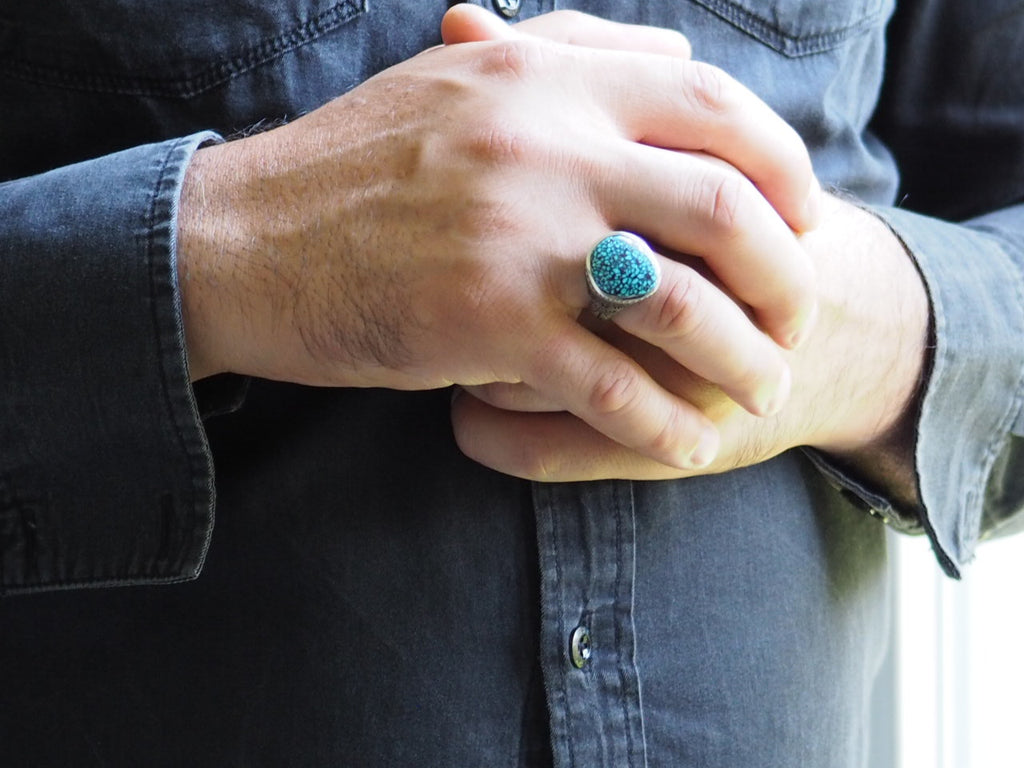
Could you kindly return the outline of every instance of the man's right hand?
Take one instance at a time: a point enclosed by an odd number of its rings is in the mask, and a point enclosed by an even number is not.
[[[688,469],[713,459],[718,435],[701,411],[657,384],[638,363],[576,322],[588,302],[583,263],[586,253],[612,229],[637,231],[658,248],[700,256],[718,279],[713,282],[681,263],[663,258],[663,285],[653,297],[620,313],[615,322],[714,383],[754,414],[774,413],[786,397],[787,367],[776,345],[792,346],[806,333],[814,309],[813,270],[792,232],[811,223],[817,189],[806,152],[794,132],[751,94],[716,69],[672,56],[582,48],[528,38],[437,48],[381,73],[340,98],[280,129],[198,151],[186,178],[179,214],[179,270],[192,378],[228,371],[317,385],[424,389],[454,384],[522,383],[623,445],[664,464]],[[698,156],[706,151],[735,165],[741,173]],[[732,296],[753,309],[751,320]]]

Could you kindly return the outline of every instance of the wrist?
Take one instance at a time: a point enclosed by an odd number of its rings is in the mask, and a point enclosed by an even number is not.
[[[224,339],[232,327],[231,303],[233,271],[231,267],[231,217],[234,213],[224,175],[225,166],[220,154],[226,145],[218,144],[201,148],[194,154],[184,176],[177,219],[177,273],[189,374],[192,381],[233,370],[228,354],[232,345]]]
[[[206,151],[200,148],[194,155],[183,180],[177,220],[177,277],[181,301],[181,308],[189,373],[191,380],[195,381],[219,372],[209,348],[209,326],[204,317],[203,281],[200,277],[200,266],[204,260],[204,245],[211,239],[204,236],[203,228],[205,223],[203,174],[201,169]]]
[[[927,365],[930,307],[924,283],[910,254],[886,223],[867,210],[833,199],[827,225],[806,237],[820,268],[824,308],[833,317],[823,325],[827,335],[824,341],[833,351],[822,359],[835,361],[832,366],[824,365],[834,381],[836,407],[820,433],[808,444],[829,454],[875,486],[881,488],[901,506],[914,507],[918,499],[915,459],[917,424]]]

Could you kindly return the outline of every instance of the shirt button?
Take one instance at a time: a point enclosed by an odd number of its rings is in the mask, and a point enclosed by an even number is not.
[[[510,19],[515,17],[519,14],[521,7],[521,0],[493,0],[493,4],[497,11],[503,16]]]
[[[571,635],[570,646],[571,661],[576,668],[583,669],[588,663],[592,654],[592,643],[590,634],[588,628],[581,625],[576,628]]]

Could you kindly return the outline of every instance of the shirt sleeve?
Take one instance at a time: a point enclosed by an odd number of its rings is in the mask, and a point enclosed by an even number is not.
[[[916,465],[922,509],[915,511],[916,522],[928,534],[940,564],[953,577],[974,557],[979,540],[1024,529],[1024,210],[1024,48],[1024,8],[1002,0],[968,4],[947,0],[907,0],[900,2],[889,32],[890,52],[885,83],[872,129],[892,151],[902,175],[899,207],[876,208],[917,263],[929,294],[934,334],[931,368],[925,381],[917,428]],[[915,524],[880,496],[823,464],[818,462],[837,483],[904,529],[913,530]]]
[[[1018,528],[1024,519],[1024,416],[1024,205],[958,225],[894,208],[880,212],[914,257],[928,288],[934,333],[931,370],[924,393],[918,424],[916,454],[923,523],[942,566],[953,576],[973,557],[979,540]]]
[[[217,140],[215,134],[202,134],[140,147],[0,185],[0,593],[106,585],[174,582],[197,577],[211,537],[214,497],[212,464],[187,370],[175,262],[176,212],[183,176],[191,156],[203,142]]]

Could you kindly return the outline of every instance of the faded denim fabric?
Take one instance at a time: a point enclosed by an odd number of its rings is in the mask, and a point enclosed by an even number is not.
[[[188,158],[201,143],[304,113],[437,41],[437,24],[448,3],[345,0],[48,1],[0,8],[0,367],[0,634],[0,755],[11,766],[705,766],[857,766],[865,764],[865,717],[873,678],[884,652],[889,607],[883,517],[902,530],[926,530],[949,573],[969,559],[980,535],[1014,529],[1021,506],[1024,209],[1024,71],[1009,53],[1023,49],[1024,14],[1011,3],[906,2],[889,27],[890,0],[719,0],[522,2],[521,19],[562,7],[683,30],[698,57],[719,64],[761,95],[802,133],[822,179],[873,206],[905,241],[926,277],[935,316],[935,349],[920,421],[918,455],[925,516],[898,509],[818,454],[793,451],[754,468],[686,481],[532,485],[482,468],[459,454],[450,434],[447,392],[331,390],[226,378],[188,386],[174,266],[176,205]],[[972,220],[969,227],[927,219],[920,213]],[[965,52],[951,71],[947,52]]]

